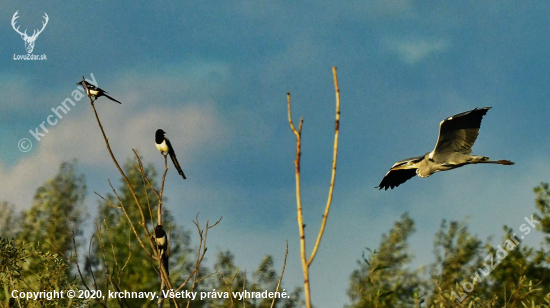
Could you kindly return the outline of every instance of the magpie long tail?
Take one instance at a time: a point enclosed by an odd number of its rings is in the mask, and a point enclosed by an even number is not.
[[[104,96],[120,104],[121,104],[121,102],[106,94],[103,94],[103,96]]]
[[[174,153],[170,153],[170,156],[172,160],[174,165],[178,172],[183,178],[183,179],[187,179],[186,178],[180,166]]]
[[[165,253],[162,257],[163,265],[165,269],[167,274],[169,275],[168,260],[168,256],[166,256]]]

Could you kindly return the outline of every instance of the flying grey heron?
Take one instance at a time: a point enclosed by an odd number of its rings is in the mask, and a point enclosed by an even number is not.
[[[505,165],[513,165],[513,162],[506,160],[490,161],[489,157],[477,156],[471,155],[471,149],[479,133],[482,118],[491,107],[485,107],[483,108],[478,108],[455,115],[443,120],[440,124],[439,137],[436,145],[433,151],[429,152],[422,156],[405,159],[394,164],[376,188],[385,189],[397,187],[416,175],[423,177],[427,177],[436,172],[449,170],[469,164],[486,163],[491,163]]]

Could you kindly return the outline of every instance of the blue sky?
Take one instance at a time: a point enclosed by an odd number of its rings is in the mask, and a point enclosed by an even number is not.
[[[330,177],[334,120],[334,91],[331,68],[337,66],[341,95],[340,149],[333,204],[322,245],[311,268],[313,303],[319,307],[341,307],[347,300],[348,279],[365,247],[377,248],[381,236],[407,210],[418,225],[410,244],[418,265],[432,262],[433,237],[442,219],[461,220],[469,217],[469,226],[481,239],[493,235],[500,239],[504,223],[516,229],[534,211],[532,187],[548,179],[550,70],[549,4],[544,2],[434,1],[318,1],[305,4],[292,1],[171,2],[125,3],[110,1],[38,3],[0,0],[0,89],[0,142],[0,199],[12,202],[19,209],[29,208],[36,188],[57,172],[60,162],[77,158],[89,187],[86,205],[93,215],[98,200],[92,191],[109,192],[107,180],[120,178],[107,153],[89,104],[81,99],[50,131],[25,154],[18,150],[18,140],[26,138],[75,90],[78,79],[93,73],[100,86],[122,102],[122,106],[101,98],[97,106],[115,155],[122,162],[136,149],[159,170],[164,164],[153,143],[155,129],[163,128],[171,140],[188,179],[183,183],[172,167],[167,178],[168,206],[180,224],[189,226],[198,211],[202,219],[225,218],[209,235],[212,261],[216,251],[231,249],[240,265],[252,270],[266,253],[274,256],[278,267],[282,266],[286,238],[289,242],[289,259],[285,279],[287,288],[301,284],[294,176],[295,139],[286,120],[286,91],[292,93],[294,121],[304,116],[302,170],[302,185],[306,231],[310,251],[324,209]],[[393,191],[374,190],[393,162],[433,150],[441,119],[477,107],[493,106],[484,119],[473,154],[515,161],[516,166],[478,165],[436,174],[426,179],[414,178]],[[18,9],[20,30],[40,28],[46,11],[50,22],[37,39],[33,54],[47,54],[46,61],[15,61],[13,55],[26,54],[22,38],[10,27],[12,16]],[[535,237],[526,240],[538,246]]]

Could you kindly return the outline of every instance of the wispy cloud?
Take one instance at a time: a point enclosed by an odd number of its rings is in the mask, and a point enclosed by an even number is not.
[[[385,47],[391,52],[395,54],[403,61],[408,64],[415,64],[432,55],[437,53],[441,53],[447,50],[452,45],[448,39],[417,39],[389,39],[384,42]]]
[[[226,119],[222,116],[214,102],[218,92],[214,87],[206,87],[211,91],[196,91],[197,79],[202,81],[203,86],[208,85],[208,71],[210,77],[219,80],[220,77],[210,65],[205,65],[198,75],[196,70],[188,70],[188,74],[161,78],[152,74],[131,75],[123,73],[108,86],[104,85],[115,96],[122,101],[122,105],[114,104],[110,101],[100,98],[95,105],[113,151],[122,164],[127,157],[134,157],[131,149],[135,149],[149,161],[162,160],[153,143],[156,129],[163,128],[176,146],[180,163],[190,164],[194,161],[207,159],[208,155],[219,152],[231,139],[234,131]],[[66,115],[54,126],[48,126],[49,131],[39,142],[30,136],[27,130],[16,133],[31,138],[34,147],[27,153],[19,153],[19,159],[15,165],[9,166],[0,161],[0,181],[4,183],[0,189],[1,200],[12,202],[19,208],[25,208],[30,205],[36,189],[46,180],[55,175],[61,163],[76,158],[86,174],[94,170],[102,170],[111,160],[106,150],[104,141],[88,101],[85,97],[73,107],[74,111]],[[144,85],[146,80],[152,82],[146,88],[135,92],[136,85]],[[21,80],[21,92],[28,92],[28,84]],[[44,117],[51,113],[50,108],[44,108]],[[13,151],[17,151],[17,145],[13,144]],[[104,174],[104,178],[108,178],[112,175]],[[159,101],[168,103],[158,104]]]

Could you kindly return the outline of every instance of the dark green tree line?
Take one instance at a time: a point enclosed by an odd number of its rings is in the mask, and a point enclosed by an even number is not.
[[[147,238],[140,225],[141,215],[130,191],[121,178],[121,186],[99,198],[98,214],[93,223],[93,231],[87,239],[83,239],[83,223],[88,214],[82,205],[86,194],[85,176],[76,174],[76,162],[62,164],[57,175],[38,188],[31,208],[17,213],[12,205],[7,202],[0,203],[0,295],[0,307],[157,307],[157,300],[140,299],[110,300],[98,301],[77,299],[41,300],[10,300],[13,289],[25,292],[81,290],[88,288],[102,291],[103,295],[110,291],[159,291],[160,280],[156,260],[149,258],[131,229],[131,222],[142,242],[146,243]],[[170,239],[170,275],[178,287],[193,271],[196,261],[197,247],[192,245],[191,232],[180,226],[167,208],[163,206],[163,220]],[[278,271],[273,268],[273,259],[268,255],[249,278],[243,271],[235,277],[233,289],[238,290],[245,285],[247,291],[275,291],[279,277]],[[232,253],[219,253],[213,268],[199,266],[197,277],[205,279],[196,284],[194,291],[226,290],[228,286],[220,281],[221,273],[231,278],[236,267]],[[141,204],[147,206],[144,212],[145,219],[151,226],[155,226],[158,201],[140,172],[136,169],[133,161],[128,160],[123,169]],[[299,290],[287,291],[289,298],[278,300],[274,307],[300,307]],[[190,307],[227,307],[229,302],[222,300],[190,301]],[[250,299],[236,302],[234,307],[241,307],[244,302],[247,307],[270,307],[272,301]],[[157,187],[157,173],[151,165],[143,169],[153,187]],[[172,307],[173,303],[165,299],[163,307]],[[187,307],[187,300],[180,299],[180,307]],[[192,283],[188,283],[183,290],[190,290]],[[125,205],[126,214],[122,209],[121,203]]]
[[[408,238],[414,230],[414,223],[406,214],[396,222],[388,235],[383,235],[381,245],[367,258],[363,257],[358,263],[359,267],[350,275],[350,285],[348,293],[351,303],[348,307],[358,308],[367,307],[550,307],[550,188],[546,182],[534,188],[536,214],[525,217],[525,224],[515,231],[507,226],[503,226],[504,231],[501,239],[492,244],[490,239],[484,242],[470,232],[465,222],[449,221],[443,220],[434,240],[435,261],[428,266],[429,274],[421,269],[410,270],[411,256],[407,245]],[[539,230],[544,236],[544,244],[537,248],[528,246],[522,243],[521,236]]]
[[[72,229],[78,235],[82,234],[81,229],[86,213],[82,206],[86,191],[84,176],[75,174],[75,162],[61,164],[58,174],[36,190],[33,204],[29,209],[18,214],[14,210],[14,206],[4,202],[0,214],[0,221],[6,224],[0,229],[0,281],[3,287],[0,293],[0,304],[7,308],[10,303],[11,292],[15,290],[22,292],[39,292],[45,290],[58,292],[77,289],[78,283],[71,275],[71,268],[70,263],[74,260],[73,249],[79,246],[79,241],[74,239]],[[50,300],[43,299],[34,301],[11,300],[11,304],[23,307],[67,307],[73,304],[79,304],[79,300],[66,299]]]

